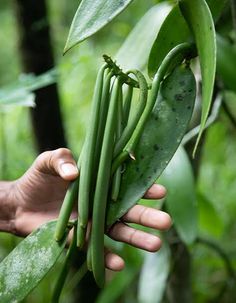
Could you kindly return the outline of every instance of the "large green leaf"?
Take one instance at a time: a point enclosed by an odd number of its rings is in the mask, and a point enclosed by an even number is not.
[[[206,0],[207,3],[211,11],[212,17],[213,15],[214,22],[218,22],[217,21],[222,13],[226,5],[229,1],[230,0]]]
[[[153,78],[158,69],[167,53],[174,47],[179,44],[190,40],[191,35],[188,27],[185,20],[182,16],[178,5],[176,5],[171,11],[166,18],[162,25],[154,43],[151,50],[148,62],[148,72],[150,77]]]
[[[146,124],[135,152],[136,161],[131,161],[127,164],[126,169],[122,177],[120,192],[118,201],[109,204],[107,221],[108,225],[112,224],[119,218],[142,197],[148,188],[153,184],[163,171],[174,154],[180,143],[185,132],[192,114],[192,110],[194,105],[196,89],[195,79],[190,69],[184,66],[179,66],[163,81],[158,98],[149,119]]]
[[[103,27],[109,23],[130,4],[133,0],[82,0],[82,1],[73,19],[64,51],[64,53],[80,42],[93,35]]]
[[[162,302],[163,296],[166,288],[166,284],[169,273],[170,265],[170,253],[168,245],[163,245],[159,251],[155,253],[146,253],[143,266],[140,275],[139,283],[138,288],[138,303],[158,303]]]
[[[22,241],[0,264],[0,303],[19,302],[24,299],[29,292],[38,284],[55,263],[65,247],[66,239],[61,242],[56,242],[54,239],[56,221],[51,221],[53,222],[46,223]]]
[[[236,62],[236,49],[234,45],[233,45],[228,41],[224,38],[219,35],[217,35],[217,73],[220,78],[224,83],[226,87],[227,88],[231,90],[236,91],[236,72],[235,65],[232,63]]]
[[[166,201],[167,209],[173,219],[174,225],[181,239],[187,244],[192,244],[197,237],[198,227],[198,221],[197,206],[194,181],[191,164],[190,163],[186,153],[182,147],[180,147],[162,175],[160,182],[166,186],[168,192]]]
[[[151,8],[140,20],[131,32],[119,50],[116,56],[117,61],[125,70],[134,69],[134,68],[142,70],[144,69],[147,62],[151,47],[155,39],[156,35],[159,30],[162,23],[166,17],[171,8],[169,4],[164,2],[156,5]]]
[[[149,56],[148,69],[149,76],[152,78],[155,74],[159,67],[162,61],[166,55],[172,48],[181,43],[186,42],[193,39],[192,35],[190,31],[186,22],[181,13],[178,5],[176,5],[168,15],[162,25],[158,33]],[[217,20],[219,16],[222,12],[228,0],[206,0],[211,10],[214,20]]]
[[[202,80],[202,105],[201,124],[199,134],[195,145],[194,152],[195,153],[206,123],[212,100],[213,91],[215,78],[216,66],[216,37],[214,23],[210,10],[205,0],[179,0],[179,5],[180,9],[193,33],[197,47],[199,58],[201,70]]]

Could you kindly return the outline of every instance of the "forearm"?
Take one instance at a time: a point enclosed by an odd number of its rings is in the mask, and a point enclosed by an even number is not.
[[[0,184],[0,231],[9,232],[13,232],[14,230],[15,209],[14,193],[13,192],[14,182],[1,181]]]

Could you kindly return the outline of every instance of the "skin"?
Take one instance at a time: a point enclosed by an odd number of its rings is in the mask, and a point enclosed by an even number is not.
[[[39,226],[48,221],[57,218],[61,204],[70,181],[74,180],[78,175],[76,163],[70,151],[64,147],[56,150],[45,152],[38,156],[32,165],[24,175],[15,181],[9,182],[0,182],[0,208],[2,211],[0,215],[0,230],[5,231],[21,236],[26,236]],[[161,246],[161,240],[156,236],[130,227],[127,223],[134,223],[153,228],[157,230],[166,230],[170,228],[171,224],[170,216],[165,212],[155,209],[139,205],[136,205],[127,212],[120,221],[113,225],[107,233],[112,239],[130,244],[136,247],[152,252],[157,251]],[[116,271],[123,269],[125,260],[111,252],[107,252],[105,256],[106,268]],[[164,197],[166,193],[165,187],[155,184],[145,193],[145,198],[150,199],[159,199]],[[72,217],[78,217],[75,210]]]

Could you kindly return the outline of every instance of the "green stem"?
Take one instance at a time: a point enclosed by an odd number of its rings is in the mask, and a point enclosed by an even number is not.
[[[68,284],[68,286],[66,290],[67,293],[71,294],[76,287],[83,278],[87,272],[88,270],[86,262],[86,260],[80,267],[79,269],[74,275]]]
[[[87,255],[87,267],[89,271],[92,271],[92,267],[93,269],[92,264],[92,244],[91,239],[88,244]]]
[[[226,270],[229,277],[230,278],[232,278],[236,283],[236,273],[235,273],[233,265],[231,261],[226,253],[219,245],[208,239],[205,239],[201,237],[198,237],[196,241],[196,243],[204,244],[205,245],[215,251],[222,259],[225,265]]]
[[[123,109],[123,119],[122,124],[123,122],[123,128],[126,127],[126,126],[128,122],[130,111],[131,104],[133,93],[133,88],[132,86],[128,86],[128,90],[125,98]]]
[[[60,298],[61,293],[65,283],[67,277],[69,272],[69,268],[72,257],[76,249],[76,227],[73,228],[75,228],[73,232],[73,238],[70,244],[68,251],[67,250],[66,258],[64,262],[58,277],[54,290],[52,297],[51,303],[58,303]]]
[[[104,60],[107,64],[110,69],[112,70],[114,75],[119,76],[120,81],[123,83],[125,83],[130,86],[134,87],[139,88],[139,86],[138,82],[133,79],[130,77],[129,77],[127,73],[124,73],[120,67],[116,65],[116,63],[111,59],[112,58],[106,55],[103,55]]]
[[[119,139],[121,136],[123,129],[122,120],[123,122],[123,94],[122,87],[120,87],[119,95],[118,110],[117,129],[116,136],[116,140],[120,140]],[[119,166],[116,171],[113,178],[112,183],[111,197],[113,201],[117,201],[118,196],[120,188],[121,176],[121,171],[122,167],[120,166]]]
[[[112,91],[111,98],[104,135],[98,171],[97,180],[94,198],[94,204],[93,209],[91,238],[92,244],[92,259],[93,271],[95,279],[99,287],[103,287],[105,280],[104,250],[104,240],[105,218],[108,190],[110,181],[110,177],[112,157],[114,145],[114,138],[116,125],[116,121],[117,103],[119,95],[119,88],[121,84],[119,80],[120,79],[116,79]]]
[[[60,210],[58,221],[56,227],[55,234],[54,236],[56,241],[58,241],[62,240],[62,239],[65,234],[65,233],[70,216],[74,205],[75,200],[78,194],[79,180],[79,178],[78,178],[70,184],[65,196],[62,206]]]

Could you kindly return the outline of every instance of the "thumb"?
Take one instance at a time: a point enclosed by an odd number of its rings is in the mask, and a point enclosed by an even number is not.
[[[42,173],[52,175],[57,175],[61,176],[64,180],[69,180],[67,181],[74,180],[78,175],[78,169],[75,161],[70,150],[65,148],[60,148],[53,151],[48,151],[43,153],[39,155],[35,161],[34,166],[33,164],[34,168],[35,169]]]

